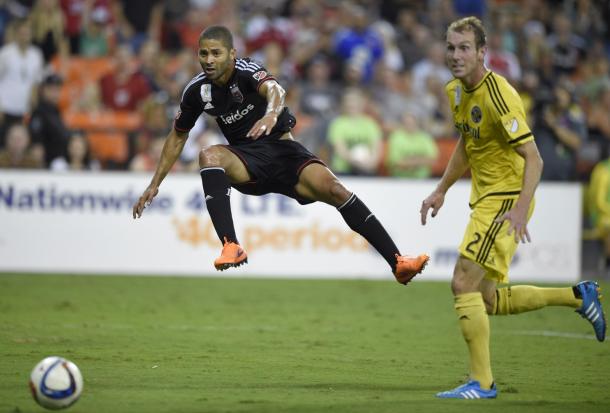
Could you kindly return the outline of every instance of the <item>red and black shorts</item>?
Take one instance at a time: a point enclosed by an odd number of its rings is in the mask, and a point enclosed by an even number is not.
[[[231,184],[236,189],[242,193],[252,195],[262,195],[270,193],[279,193],[295,199],[301,204],[307,204],[315,202],[300,196],[295,192],[295,187],[298,182],[301,171],[309,164],[316,163],[324,164],[321,160],[299,143],[293,140],[261,139],[245,145],[234,146],[226,145],[224,146],[238,156],[248,170],[251,180],[242,184]]]

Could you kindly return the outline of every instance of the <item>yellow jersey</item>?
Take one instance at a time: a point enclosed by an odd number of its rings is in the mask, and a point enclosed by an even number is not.
[[[452,109],[454,123],[464,141],[472,177],[471,192],[469,204],[472,207],[483,198],[490,196],[508,197],[517,197],[521,190],[524,170],[524,159],[513,149],[517,146],[533,140],[532,132],[527,124],[523,104],[518,94],[505,78],[488,70],[481,81],[471,89],[467,89],[458,78],[446,83],[445,89]]]

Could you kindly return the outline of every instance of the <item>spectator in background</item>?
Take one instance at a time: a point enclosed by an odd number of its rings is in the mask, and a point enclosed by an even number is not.
[[[327,121],[332,117],[336,115],[336,111],[339,99],[339,89],[337,84],[331,80],[331,70],[328,59],[322,55],[318,55],[313,58],[306,69],[306,73],[305,78],[302,84],[300,105],[304,113],[320,118]]]
[[[331,121],[328,132],[328,139],[332,149],[331,162],[331,168],[339,174],[362,175],[374,175],[378,170],[383,138],[381,129],[376,120],[364,113],[367,103],[366,98],[362,91],[357,89],[348,89],[343,96],[341,105],[343,113]]]
[[[581,37],[573,33],[571,20],[568,15],[559,12],[554,16],[553,23],[553,32],[547,37],[547,44],[551,50],[554,70],[556,74],[565,74],[570,75],[574,73],[580,61],[585,55],[586,43]]]
[[[0,0],[0,44],[4,44],[5,40],[5,35],[10,22],[12,20],[13,16],[9,8],[8,1],[6,0]]]
[[[542,157],[545,163],[542,175],[542,180],[567,181],[576,179],[576,169],[577,153],[582,143],[587,137],[587,132],[584,114],[579,105],[573,100],[570,88],[565,84],[558,84],[553,88],[553,99],[542,107],[533,132]]]
[[[296,0],[291,2],[289,6],[292,19],[294,22],[294,30],[290,48],[288,51],[290,58],[299,69],[304,69],[314,58],[322,53],[321,41],[324,36],[329,37],[324,34],[327,21],[324,17],[322,6],[319,2],[312,2],[305,0]],[[302,70],[302,74],[306,71]]]
[[[92,3],[92,0],[60,0],[59,3],[63,13],[65,24],[65,33],[68,40],[70,53],[73,55],[79,53],[79,48],[81,29],[83,22],[83,16],[87,7]]]
[[[69,44],[67,39],[64,34],[65,30],[65,19],[61,8],[57,0],[37,0],[29,16],[32,26],[33,40],[35,45],[39,46],[43,53],[44,61],[48,63],[57,55],[65,57],[69,55]]]
[[[113,40],[109,25],[111,19],[110,8],[103,6],[97,6],[92,10],[86,13],[83,17],[78,40],[79,41],[78,48],[79,54],[84,57],[100,57],[108,55]]]
[[[11,25],[12,38],[11,42],[3,46],[0,51],[0,148],[3,147],[5,133],[12,124],[21,123],[25,115],[30,111],[31,99],[34,90],[42,78],[44,63],[42,54],[38,47],[31,44],[31,31],[29,21],[21,19],[16,21]]]
[[[294,35],[294,24],[291,20],[279,15],[279,5],[266,4],[256,9],[255,13],[248,19],[244,28],[246,47],[248,51],[254,59],[262,60],[261,56],[258,52],[263,50],[269,43],[275,43],[279,45],[283,52],[287,51]]]
[[[165,140],[165,136],[159,136],[154,138],[146,151],[138,154],[133,158],[129,164],[129,170],[142,172],[147,171],[155,171],[155,168],[161,157]],[[171,170],[173,172],[181,170],[181,164],[177,162],[173,166]]]
[[[487,68],[505,77],[515,87],[521,79],[521,68],[519,60],[515,54],[503,48],[501,33],[494,32],[490,34],[488,41],[488,50],[485,56],[485,61]]]
[[[531,20],[524,24],[521,39],[522,43],[520,64],[526,68],[533,70],[540,64],[541,56],[548,48],[546,41],[546,30],[544,25],[541,21]]]
[[[165,67],[167,64],[167,59],[165,55],[161,50],[160,44],[157,41],[149,40],[142,44],[138,55],[139,67],[139,71],[147,80],[151,90],[154,92],[158,92],[166,88],[168,80],[165,74]]]
[[[377,118],[381,121],[384,132],[388,132],[394,129],[400,125],[402,117],[405,112],[410,110],[415,106],[420,104],[411,94],[410,76],[407,71],[402,75],[392,68],[386,67],[382,67],[379,73],[378,82],[372,90],[371,93]]]
[[[39,101],[37,106],[34,110],[29,123],[29,127],[33,143],[39,144],[44,148],[45,158],[45,165],[49,166],[55,158],[67,158],[67,149],[70,133],[63,121],[58,106],[60,97],[61,87],[64,81],[56,74],[50,72],[44,79],[40,87],[39,94]]]
[[[30,145],[30,137],[26,127],[21,124],[14,124],[7,130],[6,143],[6,148],[0,151],[0,168],[26,168],[33,169],[43,167],[41,157],[34,154]]]
[[[334,36],[335,53],[353,74],[358,74],[360,82],[367,83],[372,81],[376,63],[382,59],[384,52],[382,38],[370,27],[368,14],[362,7],[351,3],[346,3],[345,10],[348,26],[337,30]]]
[[[291,84],[294,82],[296,75],[296,68],[291,60],[286,58],[284,50],[279,43],[273,42],[268,42],[262,50],[262,62],[267,69],[277,80],[283,84]]]
[[[114,67],[113,71],[103,76],[100,80],[100,84],[102,101],[107,108],[114,110],[127,110],[132,111],[137,109],[140,103],[150,95],[151,91],[148,80],[138,69],[135,62],[130,48],[126,45],[122,45],[116,50],[114,58]]]
[[[452,79],[451,73],[447,68],[445,64],[445,47],[443,43],[435,42],[428,47],[426,57],[415,64],[412,69],[413,86],[415,93],[422,94],[428,93],[426,83],[426,79],[432,76],[436,77],[442,85]]]
[[[142,45],[148,40],[161,41],[161,30],[163,22],[164,6],[163,0],[116,0],[113,4],[113,14],[117,20],[119,32],[119,40],[130,44],[133,52],[138,53]]]
[[[414,10],[407,8],[399,10],[396,43],[396,44],[402,55],[406,69],[411,69],[415,63],[425,58],[425,52],[432,41],[433,37],[429,29],[424,25],[419,23],[417,16]]]
[[[59,157],[54,159],[50,165],[50,169],[54,171],[95,171],[100,170],[101,166],[98,160],[92,159],[87,138],[82,132],[73,132],[69,138],[67,149],[67,158]]]
[[[398,72],[402,71],[405,67],[405,63],[401,52],[396,43],[396,31],[392,25],[387,22],[380,20],[373,24],[373,28],[381,38],[383,43],[383,56],[381,61],[385,67],[389,68]]]
[[[425,92],[418,96],[418,103],[422,112],[421,124],[434,138],[441,138],[454,135],[455,129],[450,106],[448,100],[443,98],[445,91],[445,85],[438,76],[429,76],[425,81]]]
[[[598,92],[590,107],[587,119],[590,140],[596,142],[600,147],[602,156],[606,157],[610,156],[610,82],[607,82]]]
[[[608,28],[607,21],[604,21],[604,17],[600,9],[604,7],[601,2],[589,0],[569,0],[564,2],[564,6],[568,15],[573,16],[574,28],[574,32],[583,38],[588,39],[601,36]],[[610,4],[606,1],[605,7],[608,8]]]
[[[148,152],[152,142],[157,136],[165,136],[172,126],[172,118],[168,118],[165,108],[168,99],[166,92],[160,92],[152,96],[143,101],[139,109],[142,118],[141,127],[130,136],[130,153],[135,156]]]
[[[385,167],[388,174],[395,177],[416,178],[427,178],[431,176],[431,168],[438,156],[438,149],[436,143],[431,135],[421,128],[416,117],[413,113],[405,112],[403,116],[402,123],[400,127],[396,129],[389,135],[385,161]]]

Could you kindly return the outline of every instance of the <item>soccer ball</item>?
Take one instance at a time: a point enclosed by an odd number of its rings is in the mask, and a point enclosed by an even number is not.
[[[83,379],[80,371],[76,365],[70,361],[60,357],[53,356],[44,359],[36,365],[31,373],[29,385],[35,400],[38,404],[45,408],[55,410],[69,407],[77,401],[81,394],[83,387]]]

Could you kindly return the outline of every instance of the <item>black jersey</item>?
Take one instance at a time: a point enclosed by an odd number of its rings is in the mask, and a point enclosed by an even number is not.
[[[241,145],[253,142],[251,138],[245,136],[255,123],[265,115],[267,104],[266,99],[258,93],[258,89],[263,82],[276,79],[262,66],[247,58],[243,59],[236,59],[234,72],[226,85],[220,86],[212,83],[203,72],[194,77],[186,87],[183,93],[180,105],[180,110],[175,119],[174,127],[177,131],[186,132],[191,129],[202,112],[214,117],[226,139],[232,145]],[[278,139],[295,125],[295,118],[290,113],[288,109],[284,108],[269,136],[262,135],[258,140],[267,139]]]

